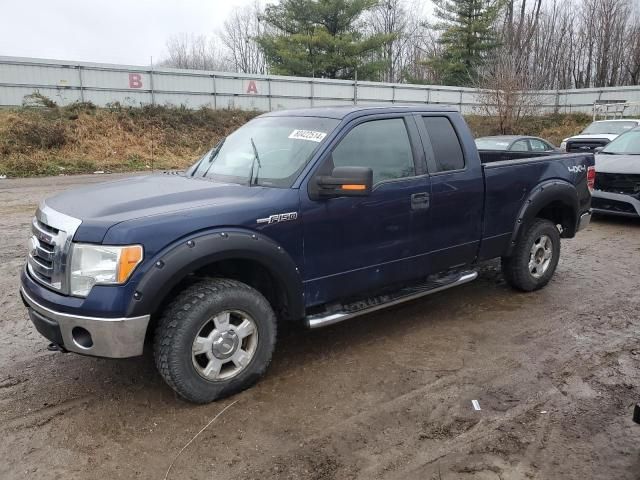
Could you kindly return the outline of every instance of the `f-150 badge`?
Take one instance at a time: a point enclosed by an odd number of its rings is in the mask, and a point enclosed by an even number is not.
[[[298,212],[287,212],[289,213],[275,214],[269,216],[269,217],[257,219],[257,224],[272,224],[277,223],[294,220],[298,218]]]

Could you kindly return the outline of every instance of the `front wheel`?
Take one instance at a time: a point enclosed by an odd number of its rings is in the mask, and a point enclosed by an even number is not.
[[[180,396],[194,403],[207,403],[247,388],[253,384],[262,376],[270,362],[276,339],[276,321],[274,313],[267,300],[256,290],[241,282],[225,279],[204,279],[190,286],[177,295],[161,316],[154,337],[154,353],[156,365],[163,378]]]
[[[514,288],[524,291],[532,291],[544,287],[550,280],[554,273],[558,263],[560,254],[560,235],[557,228],[551,221],[544,219],[535,219],[518,239],[510,257],[503,257],[501,265],[503,274],[508,284]]]

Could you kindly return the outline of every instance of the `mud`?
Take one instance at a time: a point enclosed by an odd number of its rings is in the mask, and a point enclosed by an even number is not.
[[[468,285],[318,331],[293,330],[282,334],[268,375],[253,389],[212,405],[194,406],[177,399],[156,373],[150,356],[117,361],[48,352],[45,341],[30,325],[18,294],[18,274],[23,264],[30,221],[36,205],[44,197],[75,185],[104,180],[104,175],[0,181],[0,372],[0,479],[36,478],[41,479],[161,479],[178,451],[228,403],[238,401],[192,443],[177,459],[168,478],[195,479],[640,479],[640,426],[631,422],[632,405],[640,399],[640,221],[598,218],[577,239],[565,241],[557,275],[546,289],[530,294],[515,293],[506,286],[495,263],[483,267],[479,279]],[[473,410],[472,399],[479,400],[481,411]]]

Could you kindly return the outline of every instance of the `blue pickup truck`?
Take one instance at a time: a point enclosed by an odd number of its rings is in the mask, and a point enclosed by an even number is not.
[[[590,221],[590,193],[595,177],[593,154],[555,154],[530,158],[504,158],[504,152],[479,152],[463,117],[454,109],[431,106],[364,107],[356,106],[273,112],[257,117],[224,139],[186,172],[139,176],[65,192],[42,202],[33,220],[28,259],[21,276],[21,294],[35,328],[59,350],[112,358],[142,355],[145,342],[152,344],[157,369],[169,385],[185,399],[203,404],[249,387],[267,370],[276,342],[276,330],[297,321],[311,328],[320,327],[475,280],[478,263],[500,257],[506,282],[524,292],[544,287],[554,274],[560,253],[560,238],[571,238]]]

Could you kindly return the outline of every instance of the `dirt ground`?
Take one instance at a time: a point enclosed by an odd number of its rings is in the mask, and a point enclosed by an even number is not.
[[[178,451],[225,406],[237,401],[180,454],[168,477],[174,479],[597,479],[640,479],[640,426],[631,422],[632,407],[640,396],[640,221],[598,218],[577,239],[565,241],[557,273],[548,287],[532,294],[515,293],[506,286],[495,263],[484,267],[477,282],[311,333],[303,330],[282,333],[269,373],[255,388],[209,406],[195,406],[177,399],[156,373],[150,356],[117,361],[48,352],[45,341],[31,326],[18,295],[18,274],[23,265],[31,217],[40,199],[74,185],[105,180],[105,175],[0,181],[0,364],[0,479],[162,479]],[[472,399],[478,400],[481,411],[472,408]]]

